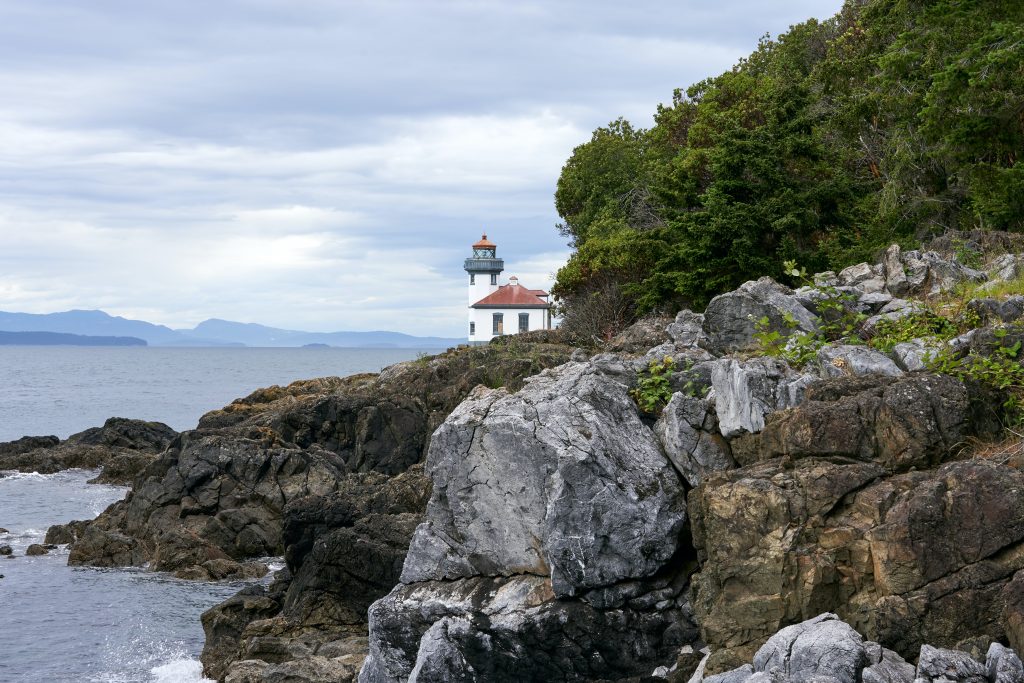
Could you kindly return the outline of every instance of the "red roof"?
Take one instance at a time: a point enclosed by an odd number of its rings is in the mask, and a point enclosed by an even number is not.
[[[545,290],[533,289],[530,290],[530,293],[540,297],[547,296],[548,294]]]
[[[483,233],[481,240],[472,245],[472,248],[476,249],[479,248],[496,248],[496,244],[488,240],[487,235]]]
[[[548,308],[550,304],[538,298],[535,292],[540,290],[531,290],[520,285],[503,285],[496,291],[475,303],[473,307],[529,308],[531,307]]]

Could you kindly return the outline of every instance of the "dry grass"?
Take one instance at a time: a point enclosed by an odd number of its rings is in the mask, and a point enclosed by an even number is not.
[[[961,457],[981,459],[1008,465],[1017,469],[1024,469],[1024,432],[1006,428],[1006,438],[998,442],[982,441],[973,439],[968,441],[961,452]]]

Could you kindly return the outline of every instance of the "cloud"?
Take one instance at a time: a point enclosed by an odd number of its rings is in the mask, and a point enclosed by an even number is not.
[[[0,3],[0,309],[38,312],[93,307],[180,327],[217,317],[316,330],[387,328],[418,334],[460,335],[464,325],[464,277],[460,266],[471,242],[485,229],[498,242],[509,271],[531,287],[545,287],[569,252],[556,230],[552,196],[561,165],[594,128],[622,114],[646,126],[658,102],[669,100],[672,90],[723,70],[754,48],[758,36],[811,16],[834,13],[840,1],[627,3],[480,0],[228,0],[216,3],[51,0],[45,3]]]

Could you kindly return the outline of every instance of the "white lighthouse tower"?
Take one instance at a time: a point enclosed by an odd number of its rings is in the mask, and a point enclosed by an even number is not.
[[[503,260],[496,257],[496,245],[488,239],[485,233],[482,238],[472,246],[472,256],[465,259],[464,268],[469,275],[468,294],[468,305],[471,306],[475,303],[498,290],[498,278],[504,267]]]
[[[468,289],[468,341],[472,344],[486,343],[496,336],[534,330],[551,328],[551,306],[548,302],[548,293],[542,290],[532,290],[520,285],[517,278],[512,277],[507,284],[499,285],[498,279],[504,268],[504,261],[496,257],[496,245],[484,234],[480,240],[472,245],[473,255],[465,260],[464,268],[469,276]]]

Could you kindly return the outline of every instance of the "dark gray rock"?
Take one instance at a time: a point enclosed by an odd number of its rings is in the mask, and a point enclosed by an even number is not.
[[[476,681],[506,682],[612,680],[648,674],[660,663],[674,660],[682,645],[696,641],[697,633],[681,595],[655,610],[597,609],[583,601],[556,599],[546,578],[532,575],[498,579],[478,578],[447,582],[429,582],[400,586],[370,608],[370,652],[359,679],[363,683]]]
[[[28,546],[25,552],[25,556],[39,556],[48,554],[49,550],[41,544],[32,544]]]
[[[707,341],[703,329],[704,315],[687,310],[679,311],[673,323],[667,325],[666,332],[672,341],[678,346],[688,347],[701,346]]]
[[[709,303],[704,315],[703,326],[707,347],[712,353],[721,354],[754,346],[755,323],[764,317],[768,318],[769,329],[785,333],[793,331],[786,317],[796,320],[796,331],[816,331],[817,319],[800,301],[791,290],[769,278],[765,278],[745,283],[737,290],[717,296]]]

